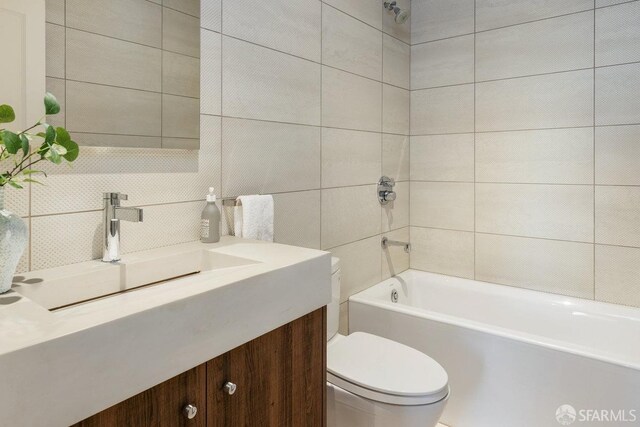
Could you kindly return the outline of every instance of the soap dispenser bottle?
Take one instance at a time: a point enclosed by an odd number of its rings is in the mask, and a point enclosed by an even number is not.
[[[207,204],[204,209],[201,216],[201,241],[204,243],[215,243],[220,241],[220,229],[221,213],[216,204],[216,196],[214,193],[214,187],[209,187],[209,193],[206,197]]]

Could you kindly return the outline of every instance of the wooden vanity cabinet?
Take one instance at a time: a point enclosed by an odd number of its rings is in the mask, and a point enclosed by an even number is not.
[[[237,427],[322,427],[326,425],[326,308],[315,311],[171,379],[101,412],[77,424],[83,427]],[[197,407],[197,415],[190,420],[183,411],[188,404]]]

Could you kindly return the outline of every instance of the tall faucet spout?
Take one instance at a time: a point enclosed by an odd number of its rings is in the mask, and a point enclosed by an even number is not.
[[[107,262],[116,262],[121,259],[120,252],[120,221],[137,222],[143,222],[143,210],[138,208],[120,207],[120,201],[129,199],[126,194],[116,193],[104,193],[104,235],[103,254],[102,261]]]

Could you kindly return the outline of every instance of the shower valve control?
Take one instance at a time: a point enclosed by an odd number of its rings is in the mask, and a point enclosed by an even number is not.
[[[377,188],[379,202],[383,205],[385,205],[395,200],[397,196],[395,191],[393,191],[395,184],[395,180],[386,176],[382,176],[378,183],[378,190]]]

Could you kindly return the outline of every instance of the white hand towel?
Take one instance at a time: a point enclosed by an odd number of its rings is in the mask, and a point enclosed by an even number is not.
[[[274,204],[272,195],[251,195],[237,197],[234,213],[234,231],[236,236],[251,239],[273,242],[274,218]]]

